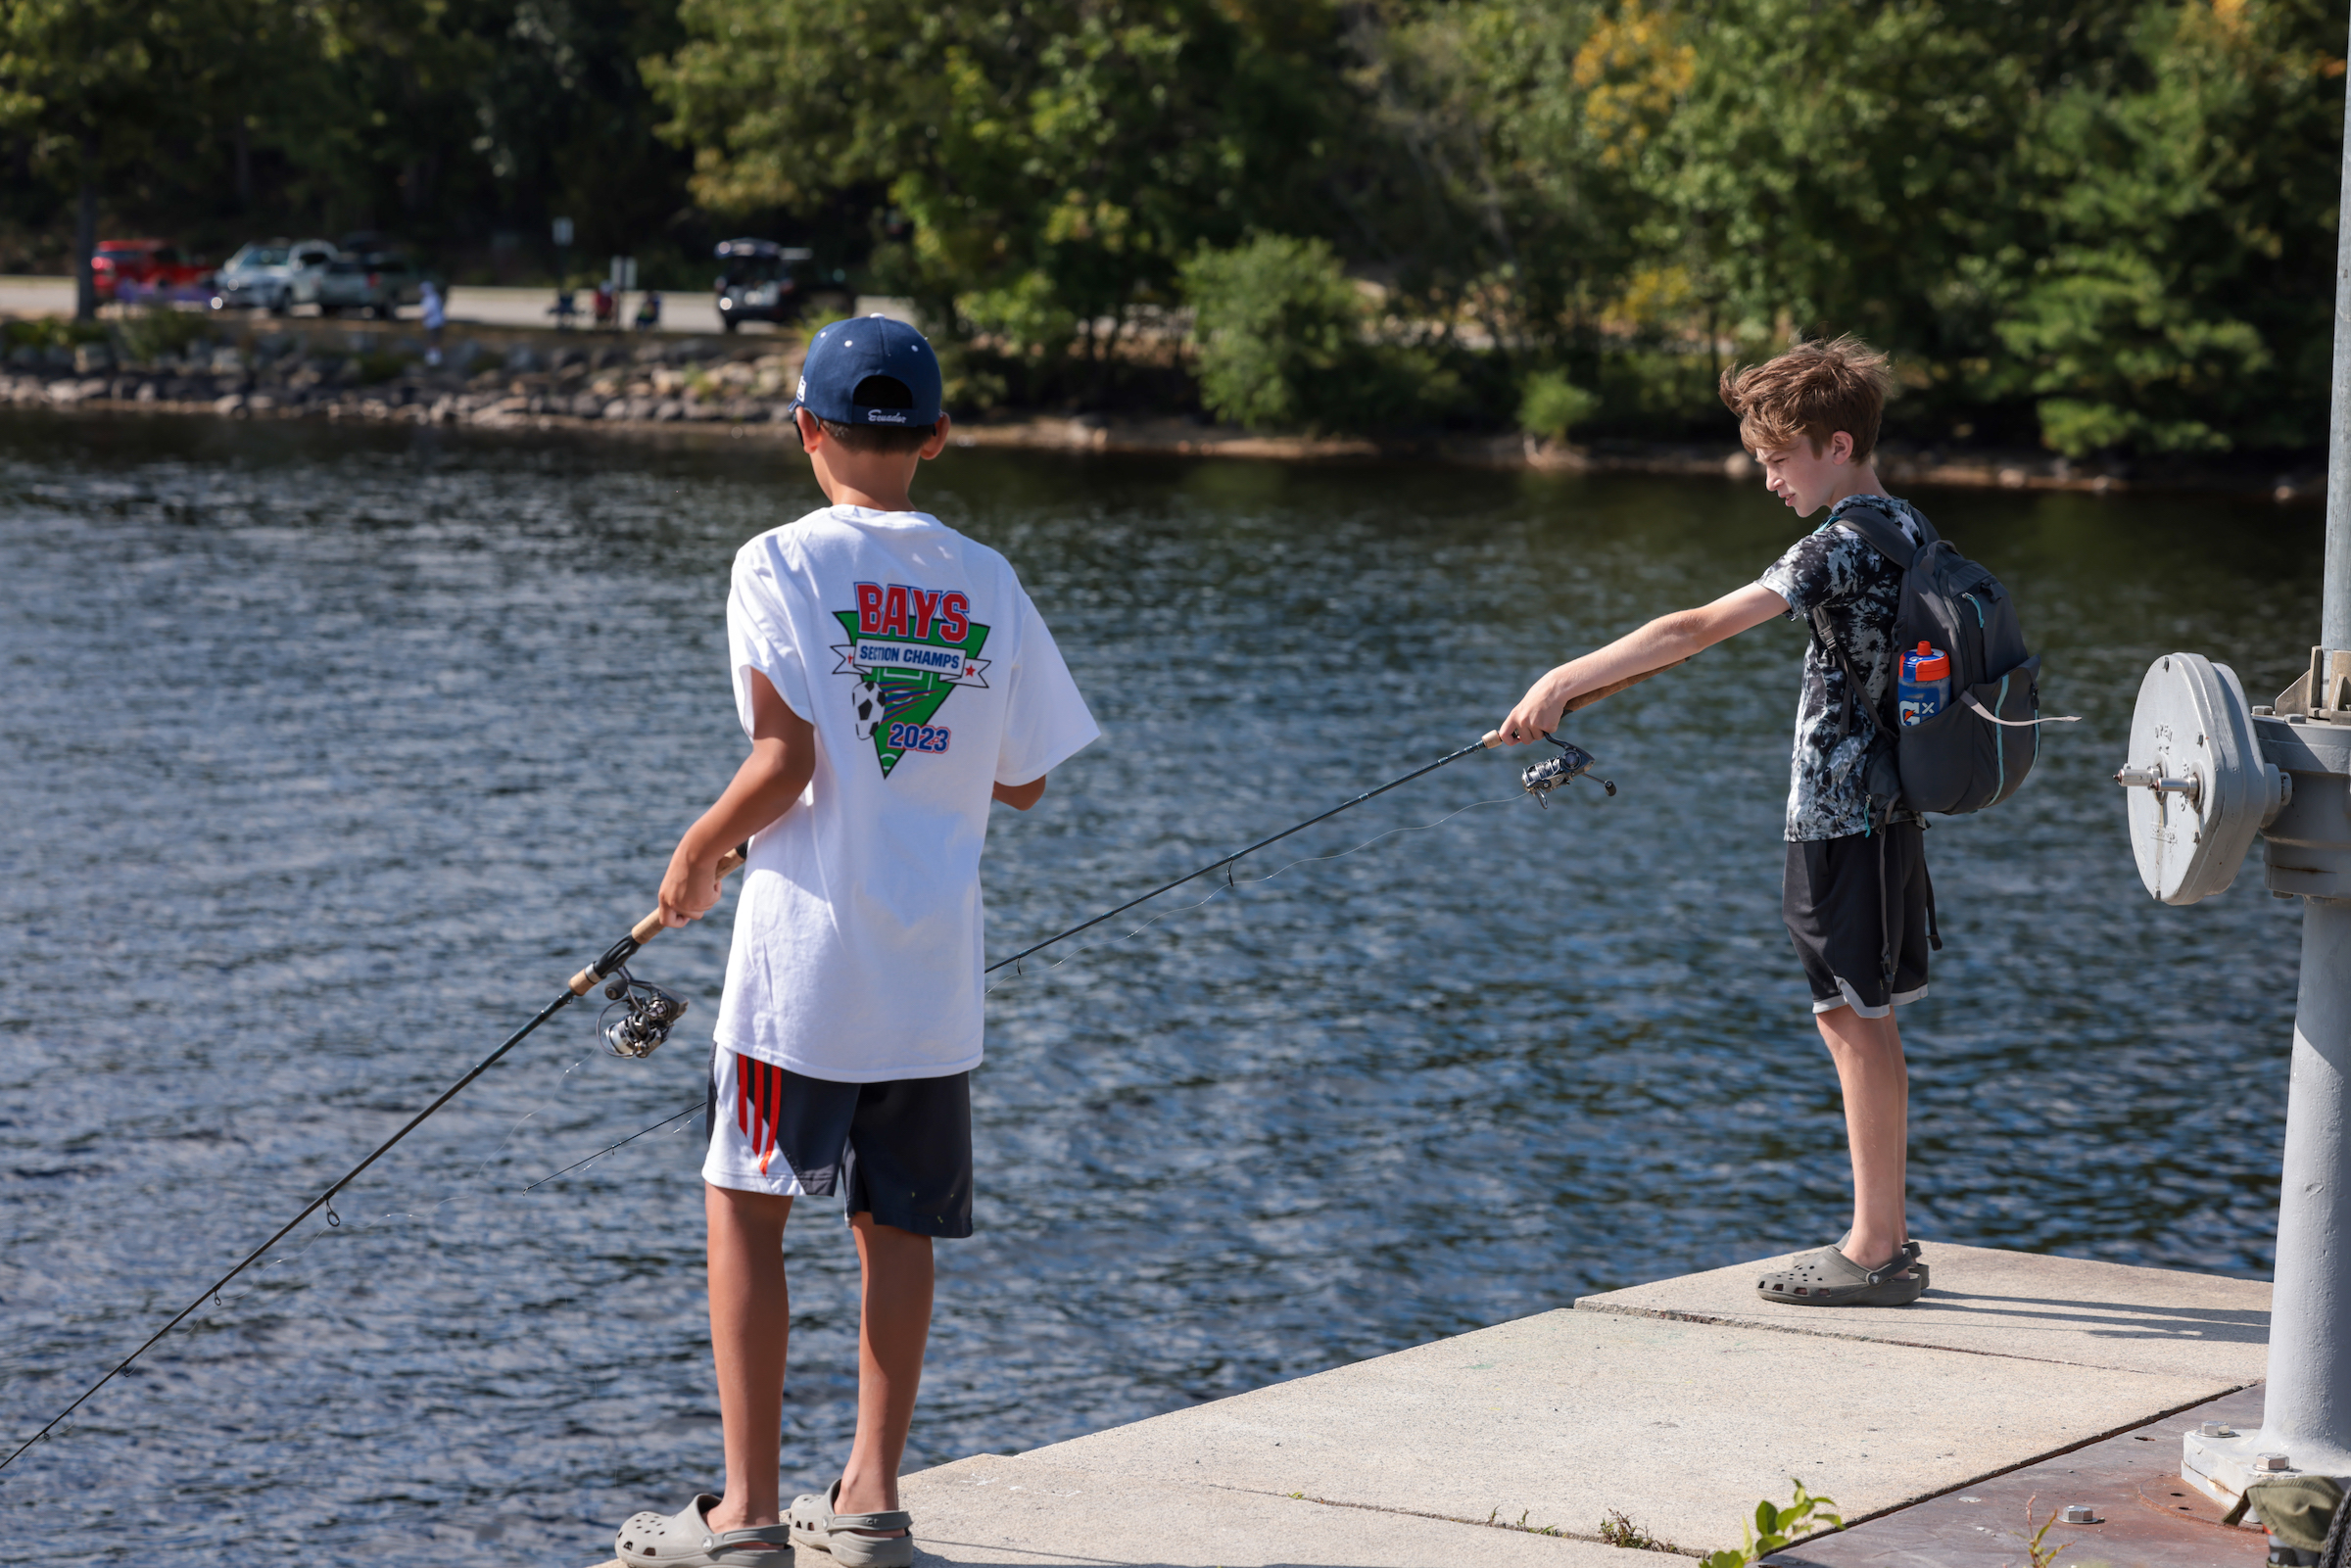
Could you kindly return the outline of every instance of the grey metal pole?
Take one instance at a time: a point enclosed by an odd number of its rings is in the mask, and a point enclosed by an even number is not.
[[[2305,898],[2300,975],[2283,1154],[2264,1426],[2254,1449],[2283,1453],[2294,1470],[2339,1476],[2351,1474],[2351,898]],[[2321,645],[2327,650],[2351,649],[2351,98],[2347,98],[2345,153],[2338,237]]]
[[[2351,899],[2306,899],[2276,1257],[2275,1285],[2263,1429],[2251,1446],[2254,1452],[2282,1452],[2293,1471],[2351,1476]]]
[[[2337,292],[2335,304],[2321,644],[2329,649],[2351,649],[2351,95],[2347,95],[2343,174],[2338,210]]]
[[[2253,709],[2253,726],[2264,761],[2287,774],[2291,792],[2262,829],[2267,886],[2304,902],[2299,983],[2283,1150],[2264,1416],[2262,1430],[2246,1435],[2209,1421],[2183,1436],[2182,1478],[2215,1497],[2231,1502],[2263,1477],[2293,1473],[2351,1476],[2351,714],[2344,714],[2336,658],[2351,648],[2351,100],[2347,104],[2335,309],[2321,641],[2306,681],[2290,689],[2283,710]]]

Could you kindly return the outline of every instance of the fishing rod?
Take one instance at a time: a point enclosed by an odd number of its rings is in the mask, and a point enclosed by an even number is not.
[[[984,974],[1019,965],[1026,958],[1112,919],[1182,884],[1234,864],[1257,851],[1471,754],[1500,745],[1502,733],[1491,730],[1479,739],[1435,761],[1380,784],[1327,810],[1153,888],[1110,910],[1061,931],[987,967]],[[1561,754],[1523,769],[1520,782],[1540,805],[1551,791],[1586,773],[1597,760],[1579,747],[1548,732],[1541,737],[1561,749]],[[1568,699],[1560,718],[1685,662],[1680,659]],[[1594,777],[1611,797],[1616,793],[1615,784]]]
[[[990,974],[1113,918],[1185,882],[1235,862],[1253,852],[1471,753],[1498,745],[1502,736],[1495,730],[1473,743],[1244,849],[1168,882],[1110,911],[1025,949],[985,970]],[[1520,776],[1523,787],[1541,806],[1549,793],[1591,769],[1596,759],[1551,733],[1542,737],[1560,748],[1561,754],[1525,768]],[[703,1109],[698,1101],[529,1185],[523,1191],[533,1191]],[[1568,700],[1561,717],[1645,680],[1687,660],[1655,668]],[[1614,783],[1594,776],[1611,797],[1615,792]]]
[[[328,1188],[29,1438],[0,1461],[4,1470],[205,1304],[323,1207],[331,1226],[342,1223],[332,1207],[333,1198],[553,1016],[604,980],[608,1004],[599,1021],[599,1031],[613,1054],[630,1058],[649,1056],[666,1038],[688,1007],[684,1000],[627,974],[626,963],[666,927],[657,907],[592,964],[575,974],[556,997]],[[722,857],[716,871],[721,879],[743,865],[747,854],[747,843]]]

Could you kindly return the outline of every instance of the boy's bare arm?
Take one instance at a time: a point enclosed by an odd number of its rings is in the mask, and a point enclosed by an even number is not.
[[[1787,612],[1789,605],[1777,593],[1758,584],[1751,584],[1708,604],[1660,617],[1607,645],[1555,668],[1537,680],[1498,728],[1503,743],[1513,744],[1532,742],[1557,726],[1569,699],[1681,661],[1713,644]]]
[[[814,770],[816,741],[813,727],[789,709],[764,676],[753,670],[749,676],[752,712],[752,750],[719,799],[682,836],[661,885],[658,907],[666,925],[674,928],[701,916],[717,903],[721,891],[717,864],[725,852],[778,820],[805,791]]]
[[[1001,801],[1025,812],[1032,807],[1046,790],[1047,776],[1041,776],[1030,783],[1014,785],[994,784],[991,792],[993,800]]]

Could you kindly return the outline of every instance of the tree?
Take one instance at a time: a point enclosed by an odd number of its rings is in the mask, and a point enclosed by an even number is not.
[[[713,209],[814,211],[846,194],[866,203],[886,237],[902,232],[880,262],[938,316],[1042,360],[1074,349],[1083,364],[1104,367],[1138,306],[1173,304],[1177,264],[1200,244],[1228,245],[1255,226],[1312,233],[1330,226],[1328,200],[1318,179],[1344,125],[1336,9],[1324,0],[1255,5],[1232,0],[1042,0],[1017,7],[919,4],[910,0],[685,0],[680,12],[690,42],[646,71],[673,117],[669,132],[696,149],[695,193]]]
[[[101,194],[109,187],[150,176],[202,132],[220,109],[241,24],[252,21],[232,0],[182,7],[156,0],[12,0],[0,13],[0,127],[28,141],[32,166],[74,196],[73,262],[79,318],[93,318],[96,305],[91,268]]]
[[[1357,139],[1345,204],[1357,250],[1393,276],[1405,304],[1441,322],[1473,322],[1503,356],[1592,352],[1592,323],[1632,261],[1627,184],[1610,160],[1617,146],[1587,124],[1586,56],[1615,25],[1596,0],[1464,0],[1451,4],[1416,1],[1366,8],[1351,36],[1358,63],[1350,75],[1377,134]]]
[[[2047,242],[2013,261],[2014,283],[1996,329],[2011,374],[2034,397],[2045,442],[2069,455],[2121,447],[2157,451],[2290,448],[2322,442],[2328,393],[2334,213],[2340,178],[2343,64],[2339,14],[2307,0],[2229,0],[2147,7],[2131,34],[2121,90],[2097,92],[2078,82],[2047,98],[2020,154]]]

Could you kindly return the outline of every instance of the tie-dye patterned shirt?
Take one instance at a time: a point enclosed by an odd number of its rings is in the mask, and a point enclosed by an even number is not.
[[[1908,502],[1879,495],[1841,500],[1818,530],[1800,541],[1761,574],[1758,582],[1788,601],[1790,619],[1810,624],[1816,608],[1867,688],[1842,741],[1838,735],[1848,683],[1844,670],[1816,633],[1806,647],[1795,737],[1785,834],[1790,841],[1819,840],[1864,832],[1870,825],[1862,763],[1879,727],[1878,712],[1895,679],[1895,622],[1899,608],[1902,572],[1850,530],[1837,526],[1840,513],[1865,500],[1893,513],[1915,543],[1925,537],[1911,520],[1917,515]]]

